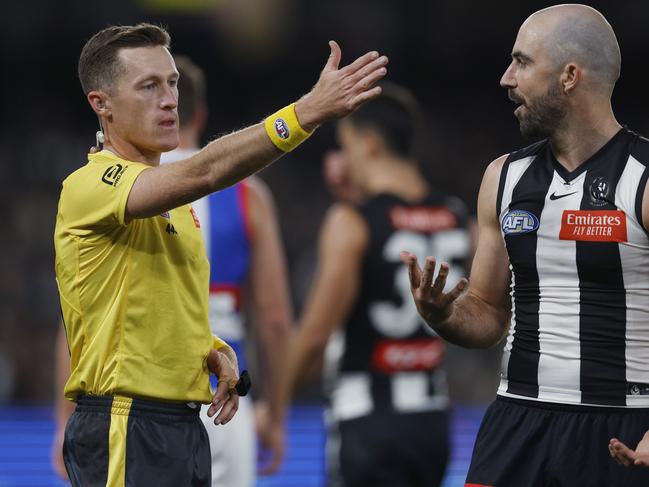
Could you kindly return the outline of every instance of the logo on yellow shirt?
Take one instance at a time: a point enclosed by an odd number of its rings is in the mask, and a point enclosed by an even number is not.
[[[111,186],[115,186],[116,187],[126,168],[120,164],[116,164],[109,167],[104,173],[102,177],[102,182]]]

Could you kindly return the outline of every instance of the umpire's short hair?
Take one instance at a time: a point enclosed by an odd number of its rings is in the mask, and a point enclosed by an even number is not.
[[[375,99],[363,105],[345,119],[355,127],[361,129],[367,129],[375,131],[379,134],[387,146],[395,155],[406,158],[411,158],[415,157],[416,140],[422,124],[422,117],[419,105],[411,92],[406,88],[391,82],[382,82],[382,94]]]
[[[140,23],[133,26],[110,26],[98,32],[89,39],[84,46],[80,55],[78,66],[78,75],[85,95],[91,91],[98,90],[110,91],[116,78],[120,74],[122,67],[118,56],[120,49],[155,46],[162,46],[169,49],[171,40],[168,33],[164,28],[148,23]]]

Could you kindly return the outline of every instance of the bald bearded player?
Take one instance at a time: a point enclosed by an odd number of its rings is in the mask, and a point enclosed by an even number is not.
[[[620,73],[621,55],[613,28],[598,11],[583,5],[559,5],[534,13],[520,27],[512,52],[512,61],[500,81],[517,107],[515,111],[523,135],[543,140],[494,160],[485,171],[478,202],[479,242],[471,273],[471,284],[464,280],[448,292],[443,291],[450,266],[442,263],[435,279],[436,258],[428,256],[422,272],[414,255],[404,252],[401,259],[408,265],[413,295],[421,316],[442,338],[465,347],[482,348],[494,346],[507,336],[497,398],[488,410],[478,433],[466,487],[602,486],[613,487],[649,485],[649,469],[626,469],[610,459],[607,444],[612,436],[610,454],[621,463],[629,461],[615,453],[626,444],[637,445],[649,426],[649,197],[648,185],[649,141],[617,123],[611,105],[611,95]]]

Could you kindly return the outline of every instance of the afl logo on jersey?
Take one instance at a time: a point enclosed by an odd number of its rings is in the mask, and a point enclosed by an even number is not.
[[[282,139],[288,139],[290,134],[288,126],[285,121],[281,118],[277,118],[274,122],[274,124],[275,130],[278,136]]]
[[[510,210],[504,217],[502,221],[502,230],[505,235],[519,234],[532,232],[537,230],[539,226],[539,221],[537,217],[530,212],[523,210]]]

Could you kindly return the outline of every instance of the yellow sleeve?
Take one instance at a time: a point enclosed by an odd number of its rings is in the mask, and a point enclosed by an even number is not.
[[[64,180],[59,207],[59,212],[71,231],[76,230],[81,234],[86,230],[94,230],[113,227],[120,225],[125,225],[125,213],[128,197],[134,183],[141,172],[151,167],[144,164],[124,161],[91,162]]]
[[[212,335],[212,349],[217,350],[221,349],[221,348],[229,346],[227,343],[218,337],[214,335]]]

